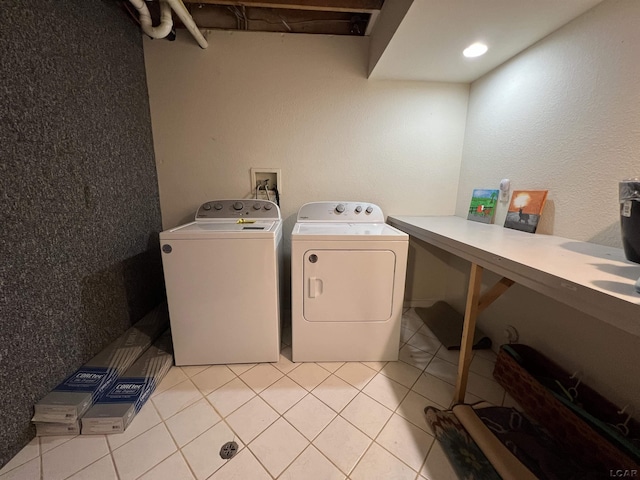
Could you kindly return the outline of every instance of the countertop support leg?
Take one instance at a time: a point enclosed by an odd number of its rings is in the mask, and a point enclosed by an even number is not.
[[[477,317],[483,269],[484,268],[472,262],[466,303],[463,329],[460,349],[460,353],[457,377],[453,403],[462,403],[464,400],[469,369],[471,361],[475,326]]]
[[[500,281],[495,284],[492,288],[482,295],[478,302],[478,315],[483,311],[512,286],[515,282],[505,277],[503,277]]]

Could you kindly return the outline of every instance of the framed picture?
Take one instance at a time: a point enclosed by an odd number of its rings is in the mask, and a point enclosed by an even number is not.
[[[492,223],[495,215],[495,210],[499,193],[498,190],[482,189],[474,189],[472,195],[467,219],[470,220],[485,223]]]
[[[531,233],[535,233],[546,201],[548,190],[515,190],[512,195],[505,221],[504,227],[523,231]]]

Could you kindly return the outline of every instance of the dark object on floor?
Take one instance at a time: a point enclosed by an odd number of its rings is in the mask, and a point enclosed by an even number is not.
[[[488,479],[501,478],[507,480],[529,480],[539,478],[554,480],[583,480],[599,478],[597,472],[591,472],[581,465],[580,460],[572,457],[564,446],[551,437],[541,428],[515,409],[504,407],[487,407],[475,409],[468,405],[460,404],[447,411],[439,410],[433,407],[425,408],[426,419],[452,466],[460,478],[469,479]]]
[[[463,327],[464,317],[444,301],[438,301],[433,306],[425,308],[419,307],[414,309],[427,326],[436,336],[441,343],[449,350],[460,350],[460,345]],[[483,332],[476,328],[474,334],[473,349],[491,349],[491,341]]]
[[[221,447],[220,453],[220,457],[223,459],[229,459],[233,458],[236,454],[238,450],[238,445],[235,441],[231,441],[226,443]]]
[[[626,413],[620,414],[616,406],[583,383],[577,375],[572,375],[532,348],[520,343],[501,346],[493,374],[496,379],[524,410],[528,415],[545,428],[587,466],[596,471],[607,472],[611,469],[617,470],[640,471],[640,424]]]
[[[446,411],[436,409],[432,407],[425,407],[426,420],[459,479],[501,480],[501,476],[496,471],[482,451],[451,410]]]

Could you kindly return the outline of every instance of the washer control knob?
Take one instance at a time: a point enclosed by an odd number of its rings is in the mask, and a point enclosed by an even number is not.
[[[360,213],[362,211],[362,207],[359,205],[355,208],[355,212],[358,213]]]
[[[243,203],[241,202],[235,202],[233,205],[234,210],[238,211],[243,209],[244,207]]]
[[[223,209],[223,205],[220,203],[215,203],[214,205],[214,209],[219,211]]]
[[[366,211],[367,214],[371,214],[373,212],[373,208],[372,206],[368,206],[365,211]]]
[[[345,205],[343,204],[339,204],[335,207],[335,211],[338,213],[343,213],[345,210]]]
[[[211,210],[211,206],[210,203],[206,203],[203,205],[203,209],[209,211],[207,210]]]
[[[260,210],[261,208],[261,204],[257,203],[256,202],[253,206],[254,210]]]
[[[267,210],[271,210],[273,206],[273,204],[269,203],[268,203],[264,205],[264,209]]]

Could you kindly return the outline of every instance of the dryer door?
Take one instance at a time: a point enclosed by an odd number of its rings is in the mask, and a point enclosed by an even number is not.
[[[306,252],[304,258],[304,318],[311,322],[380,322],[390,319],[392,311],[395,267],[396,260],[394,252],[389,250],[326,250],[314,249]]]

